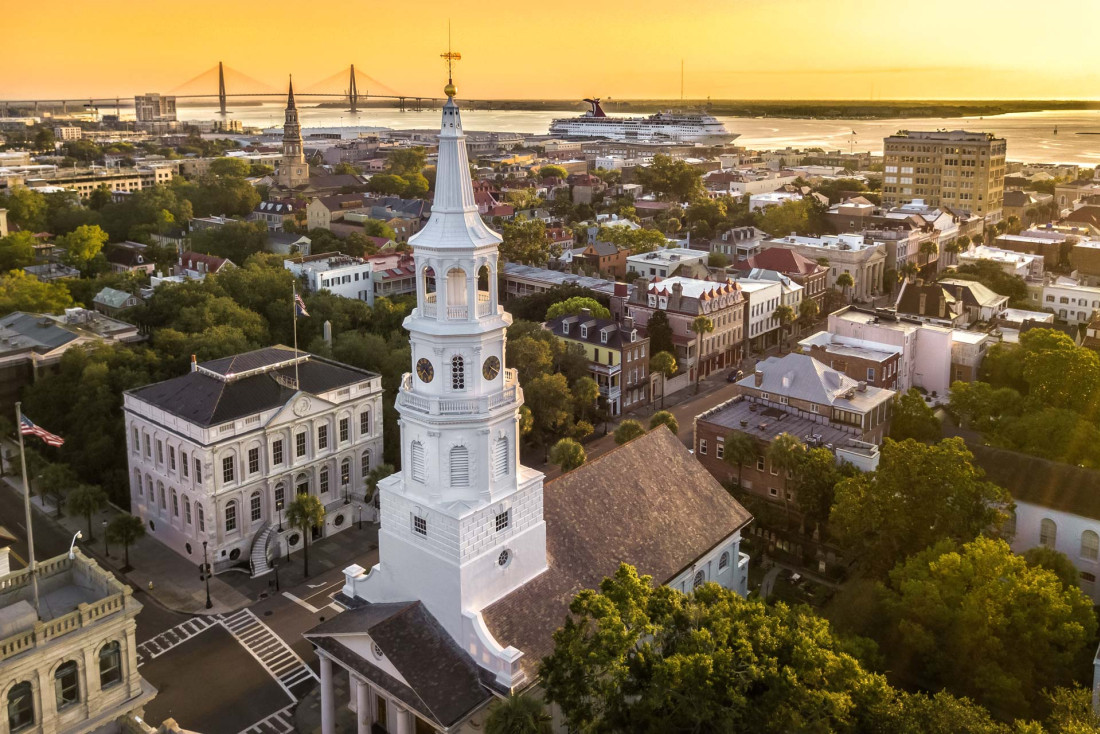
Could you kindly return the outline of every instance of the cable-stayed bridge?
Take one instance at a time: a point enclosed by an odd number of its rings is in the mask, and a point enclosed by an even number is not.
[[[294,88],[296,99],[338,102],[346,101],[350,112],[358,112],[359,108],[371,100],[382,100],[391,102],[401,110],[419,110],[425,105],[436,106],[444,101],[444,97],[410,95],[398,92],[352,65],[307,86]],[[228,114],[228,100],[286,98],[286,88],[278,89],[219,63],[181,84],[165,94],[180,100],[216,100],[219,116]],[[61,107],[63,111],[84,108],[129,108],[133,106],[133,96],[127,97],[75,97],[52,99],[22,99],[0,100],[0,116],[7,116],[11,110],[20,110]],[[481,104],[491,106],[491,100],[466,100],[466,104]]]

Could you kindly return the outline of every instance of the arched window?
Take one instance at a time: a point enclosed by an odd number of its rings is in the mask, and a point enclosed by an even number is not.
[[[60,710],[79,701],[78,667],[76,661],[71,660],[61,664],[54,675],[56,703],[57,709]]]
[[[457,307],[460,308],[467,305],[467,276],[465,271],[460,268],[453,268],[446,273],[446,297],[448,309],[448,317],[465,318],[465,312],[459,317],[452,309]]]
[[[702,585],[705,581],[705,575],[703,571],[698,571],[695,575],[693,581],[693,588],[697,588]]]
[[[205,524],[204,509],[201,504],[197,506],[198,526],[200,532],[205,532]]]
[[[413,481],[424,482],[426,474],[426,463],[424,447],[419,441],[413,441],[410,447],[410,462]]]
[[[118,683],[122,680],[120,645],[118,641],[112,641],[103,646],[99,654],[100,684],[102,688]]]
[[[139,498],[143,498],[143,486],[142,477],[139,470],[134,470],[134,482],[136,490],[136,493]]]
[[[191,504],[188,497],[185,495],[183,495],[183,505],[184,509],[185,521],[187,525],[192,525],[192,511]]]
[[[464,446],[455,446],[450,449],[450,485],[453,487],[465,487],[469,486],[469,454],[468,449]]]
[[[509,473],[509,445],[507,437],[501,436],[494,441],[492,463],[494,476],[499,477]]]
[[[369,437],[371,433],[371,412],[369,408],[365,408],[360,414],[360,437]]]
[[[720,557],[718,566],[719,570],[724,569],[728,567],[730,562],[730,553],[727,551],[722,553]]]
[[[368,449],[361,454],[361,477],[365,482],[368,478],[371,470],[371,451]]]
[[[1082,533],[1080,554],[1083,558],[1091,560],[1097,560],[1100,555],[1100,536],[1095,531],[1087,530]]]
[[[9,728],[12,733],[31,726],[35,723],[35,717],[32,686],[30,682],[24,681],[17,684],[9,691],[7,704]]]
[[[1056,544],[1057,534],[1057,527],[1054,521],[1048,518],[1043,518],[1040,524],[1040,534],[1039,543],[1044,546],[1054,548]]]
[[[300,495],[309,494],[310,490],[309,476],[305,473],[301,473],[296,477],[295,484],[295,488],[296,494]]]
[[[350,483],[350,470],[351,464],[350,459],[345,459],[341,461],[340,470],[340,480],[342,488],[346,488]]]
[[[326,494],[329,489],[329,471],[328,467],[322,467],[319,473],[319,490],[320,494]]]
[[[250,498],[250,518],[252,522],[258,521],[262,518],[261,496],[259,492],[253,492]]]
[[[147,474],[145,478],[145,484],[148,504],[155,504],[155,497],[154,484],[151,476]]]
[[[454,355],[451,360],[452,376],[452,390],[465,390],[465,367],[464,358],[459,355]]]
[[[179,517],[179,505],[178,496],[175,489],[173,487],[171,490],[173,517]]]
[[[166,511],[166,497],[165,488],[162,482],[158,481],[157,483],[157,487],[159,498],[159,503],[161,511]]]
[[[235,500],[231,500],[226,504],[225,511],[225,519],[224,530],[227,532],[231,532],[237,530],[237,504]]]

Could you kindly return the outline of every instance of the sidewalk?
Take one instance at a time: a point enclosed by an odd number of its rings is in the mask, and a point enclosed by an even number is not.
[[[166,608],[181,613],[197,615],[225,614],[241,609],[274,592],[274,572],[253,579],[244,571],[233,570],[211,577],[209,581],[211,608],[206,609],[206,583],[201,577],[199,567],[200,559],[192,563],[147,534],[130,546],[129,553],[131,571],[123,574],[124,555],[122,547],[104,544],[104,524],[123,511],[113,505],[91,517],[94,540],[86,538],[77,542],[84,551],[134,586],[147,592]],[[370,554],[377,546],[377,527],[364,523],[361,530],[354,525],[345,531],[309,544],[310,578],[336,568],[343,568]],[[56,518],[56,507],[50,499],[32,494],[31,504],[37,511],[35,522],[52,522],[73,536],[78,530],[87,535],[87,522],[83,516],[71,516],[65,511],[60,519]],[[280,588],[290,588],[304,582],[302,555],[300,550],[292,555],[289,562],[285,557],[278,560]],[[5,476],[5,484],[22,499],[21,479]]]

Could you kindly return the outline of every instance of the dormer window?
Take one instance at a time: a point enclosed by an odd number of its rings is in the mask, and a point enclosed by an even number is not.
[[[608,335],[607,331],[601,331],[601,343],[602,343],[606,344],[608,340]]]
[[[638,335],[636,330],[632,330],[630,336],[630,340],[632,343],[637,341]]]
[[[588,330],[586,325],[581,325],[581,330],[580,334],[581,338],[587,338],[588,333],[587,335]]]
[[[562,325],[563,334],[569,334],[569,326],[570,326],[568,321],[564,321]]]

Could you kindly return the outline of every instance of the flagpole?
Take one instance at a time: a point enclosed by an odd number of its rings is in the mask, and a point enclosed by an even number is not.
[[[298,358],[298,347],[296,326],[298,306],[296,288],[296,282],[292,280],[292,303],[293,325],[293,340],[295,355],[295,390],[299,389]]]
[[[17,432],[19,439],[19,444],[23,486],[29,561],[28,566],[32,582],[35,612],[40,621],[41,617],[35,555],[32,522],[32,515],[29,484],[28,480],[22,426],[21,402],[15,402]]]

